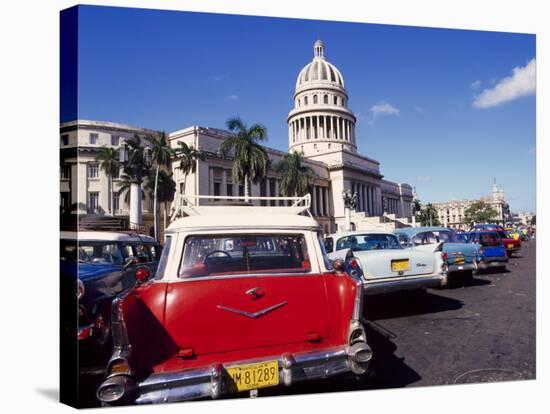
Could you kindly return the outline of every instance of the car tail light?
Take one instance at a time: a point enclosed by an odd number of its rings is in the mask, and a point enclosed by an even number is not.
[[[447,252],[443,252],[442,255],[442,257],[443,261],[447,262],[448,258],[448,254]]]
[[[149,279],[150,275],[150,271],[148,267],[142,266],[137,269],[135,273],[135,277],[137,282],[142,283],[146,282]]]
[[[354,258],[355,259],[351,259],[350,264],[350,266],[352,270],[356,270],[359,266],[358,261]]]

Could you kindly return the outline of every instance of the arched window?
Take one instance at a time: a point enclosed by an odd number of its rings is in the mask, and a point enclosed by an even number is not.
[[[315,94],[313,97],[313,104],[317,104],[318,102],[318,96]]]
[[[308,96],[304,97],[304,105],[308,105],[308,97],[306,97]]]
[[[328,95],[325,94],[324,97],[324,104],[328,104]]]
[[[299,98],[297,102],[298,102],[298,108],[301,104],[301,100]]]
[[[338,105],[338,97],[336,96],[334,96],[334,105]]]

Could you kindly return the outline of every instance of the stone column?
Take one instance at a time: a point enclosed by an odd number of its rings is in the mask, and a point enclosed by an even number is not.
[[[78,203],[79,194],[79,190],[82,183],[84,188],[86,183],[78,180],[83,178],[80,175],[80,164],[77,162],[71,165],[70,188],[71,193],[70,196],[71,197],[70,202],[72,204]],[[86,176],[84,174],[84,180]]]
[[[223,196],[227,196],[227,170],[224,168],[222,171],[222,178],[221,189],[220,194]]]
[[[77,195],[77,200],[76,202],[82,205],[87,205],[88,199],[87,201],[88,174],[87,167],[87,163],[83,162],[78,162],[77,167],[78,172],[74,176],[78,179],[78,184],[73,191],[76,191]],[[79,204],[78,211],[84,211]]]
[[[325,212],[327,216],[330,216],[330,212],[329,195],[330,195],[329,191],[329,187],[324,187],[324,191],[325,195],[324,199],[325,205]]]
[[[316,186],[312,186],[312,214],[315,216],[317,216],[317,203],[316,190]]]

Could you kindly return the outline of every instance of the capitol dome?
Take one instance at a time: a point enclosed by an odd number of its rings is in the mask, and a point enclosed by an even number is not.
[[[355,132],[356,117],[348,106],[348,95],[344,85],[343,76],[337,68],[326,60],[324,52],[324,43],[319,40],[314,43],[314,53],[313,60],[304,67],[298,74],[294,96],[294,107],[290,112],[287,119],[289,130],[289,152],[294,150],[303,152],[306,157],[313,158],[337,151],[344,150],[355,153],[357,150]]]
[[[307,64],[299,73],[296,84],[296,89],[297,89],[311,82],[329,82],[344,89],[344,80],[339,70],[334,65],[327,61],[324,55],[324,43],[318,39],[314,46],[314,57],[313,61]]]

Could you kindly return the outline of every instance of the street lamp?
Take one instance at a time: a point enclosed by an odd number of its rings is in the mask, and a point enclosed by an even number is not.
[[[124,141],[121,145],[119,151],[119,160],[124,166],[131,180],[130,187],[130,228],[138,230],[142,222],[142,207],[141,186],[144,174],[146,175],[152,164],[152,152],[149,145],[142,149],[138,146],[130,150],[128,143]]]

